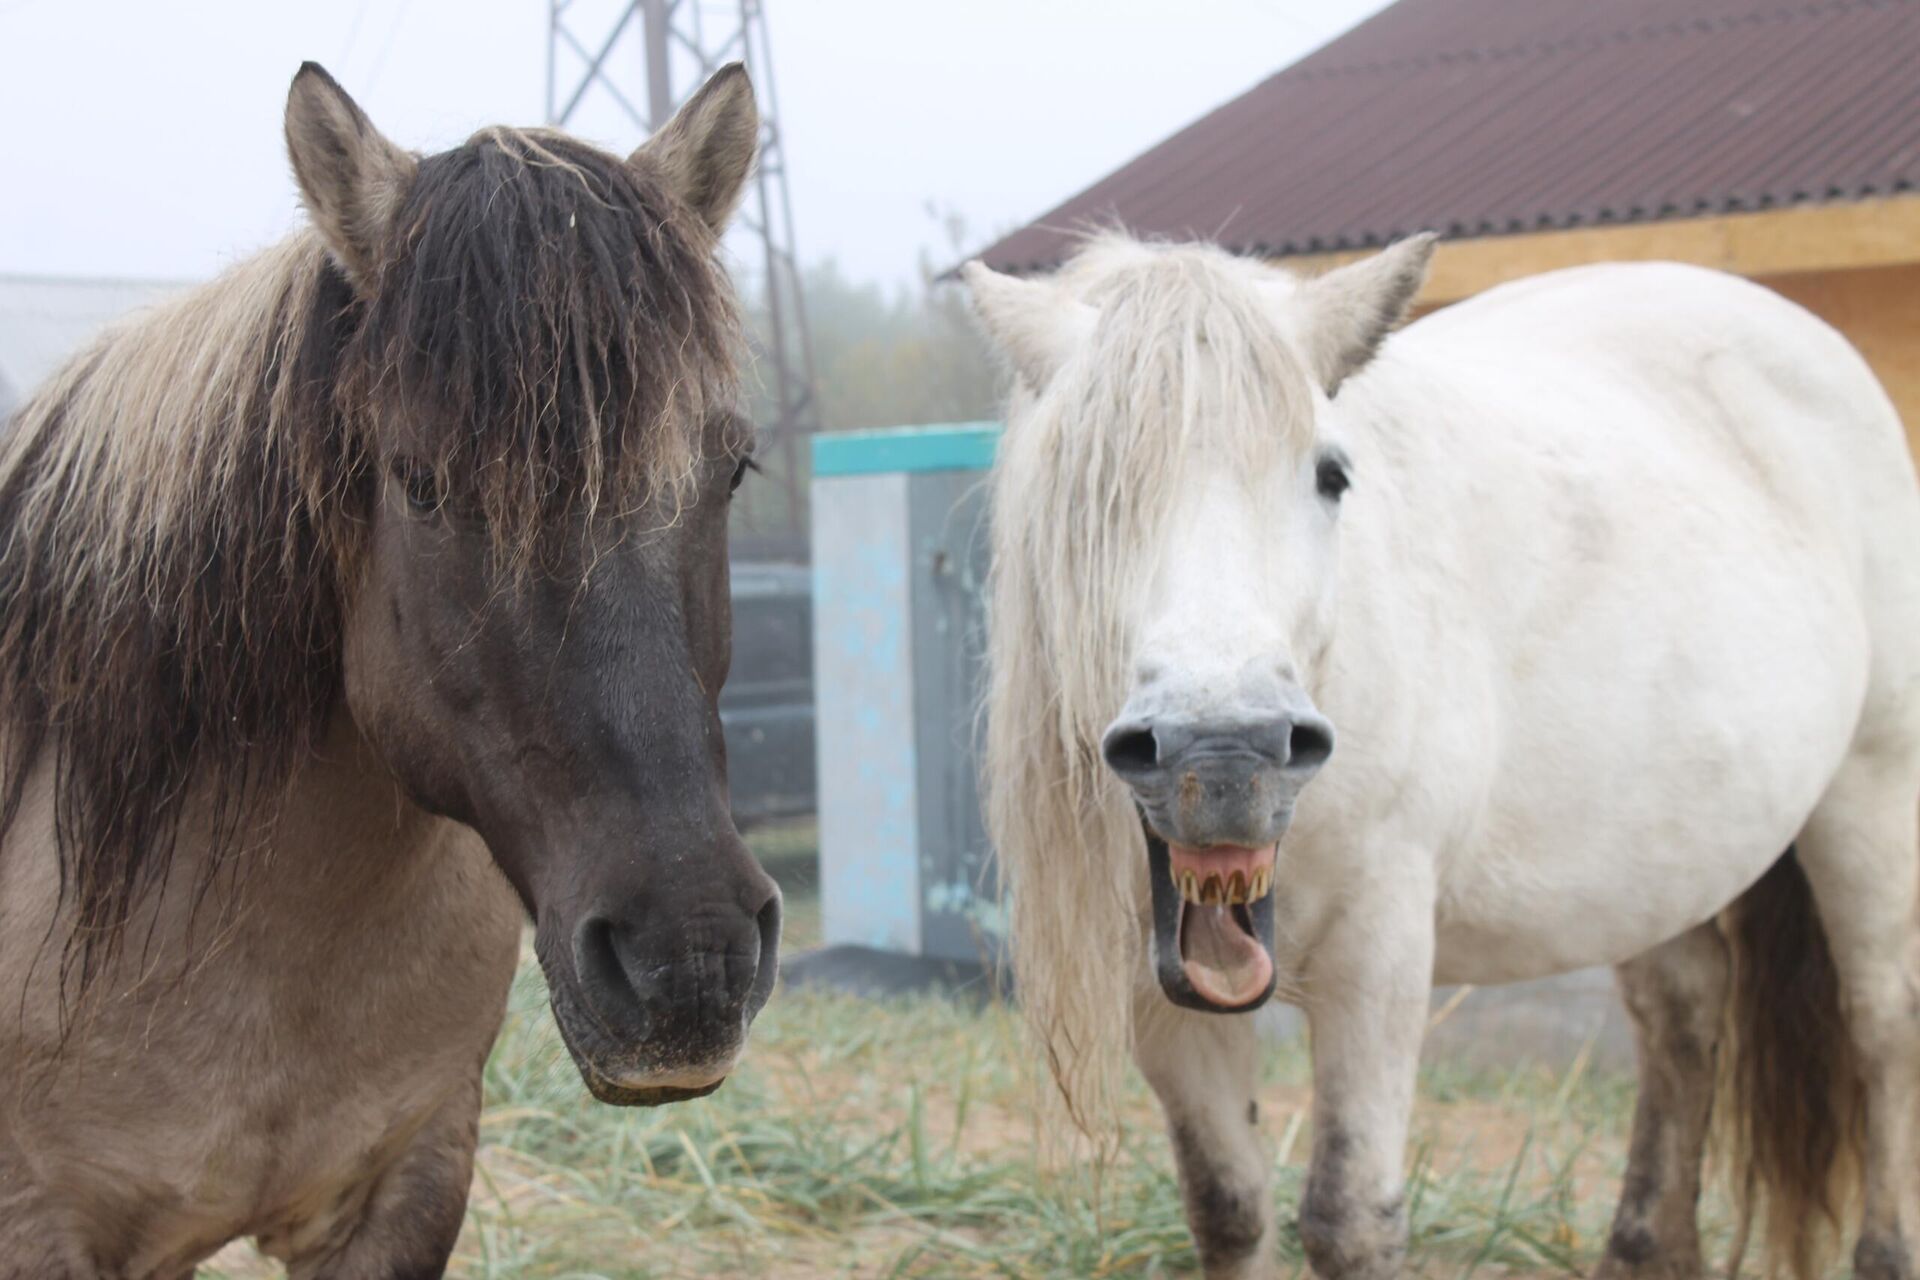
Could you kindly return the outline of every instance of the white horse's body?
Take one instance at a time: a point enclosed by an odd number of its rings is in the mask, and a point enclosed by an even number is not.
[[[1340,613],[1315,698],[1340,731],[1340,747],[1302,800],[1279,866],[1297,940],[1318,935],[1333,904],[1353,901],[1360,881],[1431,877],[1436,981],[1493,983],[1625,960],[1710,918],[1755,880],[1796,837],[1862,728],[1912,744],[1920,729],[1920,504],[1895,415],[1863,362],[1830,328],[1777,296],[1725,275],[1666,265],[1592,267],[1507,286],[1411,326],[1327,410],[1354,459],[1355,487],[1342,515]]]
[[[1392,1275],[1404,1249],[1403,1151],[1431,985],[1516,981],[1592,964],[1616,964],[1641,1038],[1643,1091],[1627,1188],[1603,1270],[1609,1276],[1695,1274],[1701,1265],[1692,1220],[1732,938],[1712,923],[1795,847],[1830,947],[1853,1044],[1808,1048],[1862,1075],[1869,1118],[1860,1274],[1906,1274],[1915,1230],[1913,1119],[1920,1086],[1914,909],[1920,876],[1920,494],[1895,410],[1856,351],[1820,320],[1757,285],[1672,264],[1595,266],[1508,285],[1416,323],[1372,353],[1424,274],[1426,245],[1408,245],[1313,283],[1201,248],[1159,249],[1109,239],[1049,283],[969,272],[983,320],[1021,375],[998,476],[989,772],[995,832],[1013,882],[1020,977],[1070,1093],[1099,1096],[1097,1057],[1122,1035],[1166,1108],[1191,1220],[1209,1276],[1265,1275],[1272,1237],[1264,1155],[1248,1119],[1258,1052],[1250,1017],[1180,1009],[1151,984],[1132,946],[1110,981],[1084,948],[1118,946],[1101,913],[1151,914],[1133,802],[1178,859],[1273,855],[1276,985],[1308,1011],[1316,1067],[1315,1153],[1300,1229],[1317,1271],[1340,1278]],[[1322,722],[1338,735],[1324,770],[1250,775],[1246,789],[1290,787],[1260,836],[1184,836],[1134,772],[1156,768],[1154,725]],[[1829,1171],[1808,1169],[1775,1188],[1775,1237],[1803,1249],[1806,1188]],[[1166,368],[1115,396],[1115,353],[1158,352]],[[1236,361],[1305,374],[1263,401]],[[1212,910],[1181,899],[1182,939]],[[1352,486],[1314,489],[1330,458]],[[1161,334],[1120,334],[1159,307]],[[1101,873],[1125,887],[1115,895],[1085,887]]]

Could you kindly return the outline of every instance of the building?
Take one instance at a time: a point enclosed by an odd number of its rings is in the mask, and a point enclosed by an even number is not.
[[[182,281],[62,277],[0,274],[0,418],[24,401],[35,387],[99,330],[124,314],[160,301],[190,286]]]
[[[1553,268],[1604,260],[1673,259],[1738,272],[1786,294],[1841,328],[1866,355],[1898,403],[1920,453],[1920,0],[1402,0],[1174,135],[981,255],[1000,270],[1035,271],[1059,263],[1079,229],[1116,220],[1138,234],[1211,239],[1312,271],[1337,264],[1411,232],[1429,228],[1444,235],[1421,308],[1445,305],[1503,281]]]

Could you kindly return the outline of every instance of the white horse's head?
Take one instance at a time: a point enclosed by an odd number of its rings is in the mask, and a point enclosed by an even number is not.
[[[1312,696],[1333,634],[1342,497],[1357,476],[1332,401],[1343,381],[1367,363],[1423,282],[1433,240],[1425,235],[1311,280],[1207,246],[1150,246],[1116,236],[1098,240],[1051,280],[1016,279],[970,263],[965,273],[984,327],[1018,374],[997,487],[993,715],[1035,716],[1055,706],[1069,793],[1076,762],[1104,762],[1108,803],[1129,799],[1147,827],[1158,977],[1171,999],[1192,1007],[1238,1011],[1266,999],[1273,986],[1271,895],[1277,848],[1302,789],[1333,753],[1336,732]],[[1002,697],[1001,680],[1024,681],[1046,684]],[[1023,855],[1002,845],[1018,877]],[[1035,791],[1061,781],[1037,772]]]

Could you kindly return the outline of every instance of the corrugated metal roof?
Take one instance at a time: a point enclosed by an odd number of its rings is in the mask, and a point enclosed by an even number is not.
[[[1403,0],[1170,138],[981,255],[1007,271],[1050,267],[1066,256],[1076,231],[1116,220],[1136,233],[1177,238],[1208,237],[1241,251],[1282,255],[1364,247],[1426,228],[1457,238],[1642,221],[1901,192],[1920,187],[1920,0],[1839,0],[1791,5],[1761,0]]]
[[[29,394],[38,383],[105,325],[136,308],[151,305],[190,286],[186,282],[89,278],[64,278],[0,274],[0,416]]]

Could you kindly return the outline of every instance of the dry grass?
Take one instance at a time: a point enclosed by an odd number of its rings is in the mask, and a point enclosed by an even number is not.
[[[1072,1179],[1041,1171],[1034,1157],[1031,1082],[1011,1011],[975,1011],[933,998],[879,1004],[824,992],[783,990],[760,1018],[746,1063],[714,1097],[658,1110],[618,1111],[587,1098],[553,1030],[538,969],[526,966],[516,981],[506,1028],[489,1064],[479,1167],[454,1275],[555,1280],[721,1277],[1154,1277],[1195,1273],[1166,1145],[1144,1088],[1131,1099],[1129,1129],[1097,1219]],[[1622,1164],[1632,1085],[1577,1068],[1559,1073],[1524,1067],[1496,1074],[1431,1067],[1424,1077],[1409,1191],[1416,1273],[1462,1280],[1477,1273],[1578,1274],[1597,1260]],[[1261,1100],[1283,1221],[1291,1221],[1308,1151],[1306,1057],[1298,1045],[1275,1046]],[[230,1250],[208,1274],[233,1280],[266,1273],[240,1251]],[[1282,1274],[1305,1272],[1290,1226],[1281,1232]],[[1709,1248],[1724,1244],[1724,1209],[1709,1207]],[[804,942],[811,918],[802,892],[793,919]]]

